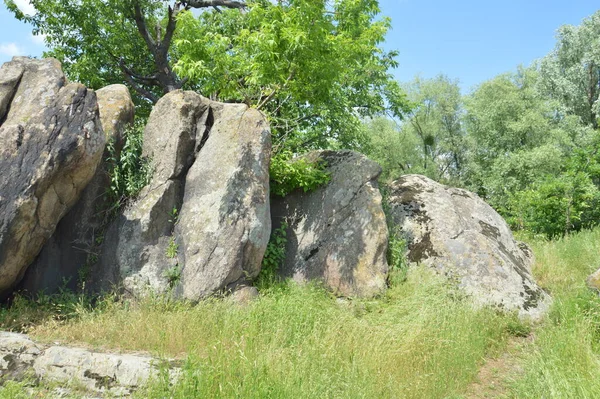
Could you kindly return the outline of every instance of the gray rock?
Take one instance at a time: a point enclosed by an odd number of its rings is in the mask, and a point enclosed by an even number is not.
[[[0,376],[2,380],[20,380],[27,377],[33,366],[35,360],[42,352],[43,348],[35,343],[26,336],[19,334],[4,332],[0,332]]]
[[[80,199],[58,224],[54,233],[35,260],[27,270],[20,287],[31,294],[43,291],[47,294],[53,294],[63,287],[76,290],[86,275],[97,259],[98,253],[98,242],[103,238],[103,229],[107,219],[107,210],[110,206],[106,200],[106,193],[110,186],[107,161],[108,153],[105,149],[102,161],[93,177],[83,192]],[[111,140],[115,143],[116,156],[118,156],[118,148],[122,148],[125,129],[134,122],[134,106],[127,87],[123,85],[112,85],[96,91],[101,123],[107,142]]]
[[[159,361],[147,356],[124,354],[117,354],[93,352],[85,349],[60,346],[45,347],[32,341],[27,335],[0,332],[0,377],[4,380],[18,380],[28,377],[63,384],[69,384],[73,383],[91,392],[100,392],[121,397],[128,395],[158,376],[162,367],[167,370],[171,383],[176,383],[181,374],[181,369],[175,366],[173,361]]]
[[[600,294],[600,269],[598,269],[598,270],[589,276],[586,281],[586,284],[589,289],[595,292]]]
[[[0,295],[7,295],[23,275],[27,267],[35,258],[48,238],[52,235],[59,221],[75,203],[94,174],[100,161],[105,144],[105,137],[100,125],[95,93],[76,83],[67,83],[58,62],[52,59],[36,60],[16,56],[10,63],[5,64],[0,72],[0,177],[0,281]]]
[[[269,194],[269,169],[271,146],[270,130],[264,116],[259,112],[244,105],[220,104],[212,102],[211,107],[214,122],[205,144],[186,177],[184,198],[178,223],[175,230],[180,245],[179,264],[183,265],[180,290],[184,298],[195,300],[224,289],[229,290],[254,278],[258,275],[271,231]]]
[[[248,305],[259,297],[259,292],[256,287],[248,286],[241,286],[236,289],[231,295],[231,300],[236,304],[243,306]]]
[[[270,154],[270,132],[263,115],[243,105],[214,103],[192,92],[175,91],[162,98],[154,108],[144,134],[144,154],[149,157],[154,171],[151,182],[142,192],[140,196],[108,230],[99,267],[95,270],[92,285],[96,288],[108,289],[113,285],[122,285],[125,291],[137,295],[149,291],[163,293],[169,291],[180,297],[196,300],[222,290],[227,290],[257,275],[270,232],[268,173]]]
[[[284,220],[288,222],[285,262],[280,272],[283,277],[290,277],[297,281],[321,280],[335,293],[344,296],[370,297],[385,291],[388,266],[386,258],[388,231],[377,180],[381,172],[381,167],[360,154],[349,151],[322,151],[310,153],[307,157],[312,161],[326,161],[331,178],[330,183],[308,194],[298,190],[283,198],[272,198],[273,227],[278,228]]]
[[[207,128],[206,124],[209,111],[209,101],[192,92],[177,91],[163,97],[154,107],[144,132],[144,141],[143,154],[151,160],[153,172],[149,185],[143,189],[136,201],[126,208],[116,221],[111,224],[106,233],[99,264],[92,270],[90,288],[95,291],[111,289],[115,286],[122,286],[127,292],[136,295],[148,292],[163,293],[169,289],[169,282],[166,276],[168,270],[177,267],[177,258],[167,258],[166,252],[171,241],[175,220],[173,210],[181,208],[185,176],[195,158],[197,134],[202,138]]]
[[[35,360],[33,366],[36,376],[43,380],[64,383],[75,382],[91,391],[107,391],[112,394],[123,395],[129,394],[159,375],[160,363],[151,357],[123,354],[94,353],[84,349],[53,346],[44,350]],[[172,369],[170,373],[172,381],[176,381],[179,374],[179,369]]]
[[[101,123],[106,136],[107,140],[114,140],[116,152],[119,153],[124,143],[125,136],[124,134],[128,126],[134,122],[135,108],[128,89],[125,85],[119,84],[112,84],[96,91]]]
[[[388,200],[393,223],[406,238],[408,245],[408,258],[410,262],[424,264],[458,283],[459,287],[479,305],[493,305],[509,311],[518,311],[521,316],[539,320],[549,306],[550,298],[535,282],[531,274],[533,255],[526,245],[515,241],[507,224],[494,210],[476,195],[465,190],[446,187],[426,177],[417,175],[406,175],[392,183]]]

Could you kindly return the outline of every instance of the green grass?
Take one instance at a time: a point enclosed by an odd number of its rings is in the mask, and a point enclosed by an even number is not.
[[[207,397],[224,398],[294,398],[442,398],[462,392],[473,379],[484,357],[502,350],[509,334],[516,322],[514,317],[501,315],[489,309],[476,310],[454,290],[428,271],[418,269],[409,274],[406,281],[391,288],[385,297],[369,301],[339,301],[317,285],[300,286],[288,283],[265,290],[259,299],[247,306],[240,306],[226,300],[208,300],[194,306],[152,298],[140,303],[105,301],[98,309],[82,304],[72,307],[67,316],[42,318],[36,312],[36,324],[27,324],[29,333],[35,338],[44,341],[82,342],[87,345],[149,352],[160,357],[178,357],[186,361],[185,375],[176,387],[159,380],[138,394],[142,398],[163,398],[169,391],[173,398]],[[11,316],[9,309],[3,316],[10,323]]]
[[[537,259],[535,273],[541,285],[552,293],[555,301],[548,318],[535,332],[536,340],[531,352],[525,354],[523,365],[525,372],[522,377],[514,381],[511,388],[511,398],[557,398],[590,399],[600,397],[600,298],[586,288],[585,283],[587,276],[600,267],[600,229],[575,234],[556,241],[533,241],[532,245]]]
[[[207,300],[195,305],[174,302],[160,298],[150,298],[138,303],[107,298],[97,302],[63,293],[61,297],[42,297],[35,302],[18,299],[13,306],[0,312],[0,323],[4,329],[28,332],[36,339],[48,342],[60,341],[100,348],[116,348],[126,351],[146,351],[158,357],[183,359],[184,375],[175,386],[160,378],[136,394],[136,398],[407,398],[448,399],[464,398],[486,358],[496,356],[506,350],[508,339],[532,333],[535,338],[517,354],[522,371],[512,371],[507,386],[497,391],[503,398],[600,398],[600,299],[585,287],[585,278],[600,265],[600,229],[573,235],[557,241],[530,240],[537,259],[534,272],[541,285],[553,294],[554,304],[547,318],[532,330],[511,315],[502,315],[490,309],[474,309],[460,293],[426,270],[414,269],[399,278],[391,278],[392,286],[384,297],[373,300],[338,300],[316,285],[299,286],[290,282],[264,289],[258,299],[244,307],[227,300]],[[14,384],[0,389],[0,398],[18,398]]]

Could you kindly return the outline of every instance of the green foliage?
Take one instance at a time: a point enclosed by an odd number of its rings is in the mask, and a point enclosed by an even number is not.
[[[181,376],[175,384],[170,384],[163,374],[134,394],[134,398],[235,398],[287,398],[291,397],[312,398],[442,398],[464,390],[476,376],[482,358],[497,353],[505,345],[508,318],[490,309],[475,310],[468,301],[459,297],[441,279],[425,269],[417,268],[408,275],[405,283],[393,287],[380,299],[339,301],[323,288],[312,284],[298,285],[292,282],[282,283],[281,289],[265,290],[259,298],[243,308],[229,301],[212,298],[195,304],[170,301],[149,297],[141,300],[120,302],[104,310],[84,312],[67,322],[49,321],[30,332],[33,337],[50,341],[68,337],[73,341],[86,342],[94,346],[117,348],[124,351],[147,351],[165,358],[184,355],[186,359]]]
[[[93,298],[78,294],[66,289],[61,289],[57,294],[49,295],[41,293],[32,298],[21,295],[15,296],[11,303],[0,308],[0,325],[3,330],[21,333],[27,333],[33,327],[43,322],[51,320],[58,321],[64,321],[74,319],[83,312],[92,310]]]
[[[83,2],[69,2],[62,0],[32,0],[38,12],[33,16],[23,15],[12,0],[4,0],[7,7],[18,19],[31,23],[35,33],[45,34],[50,51],[45,54],[60,60],[68,77],[96,89],[112,83],[124,83],[137,90],[136,103],[146,115],[150,103],[141,98],[159,97],[174,88],[155,86],[164,69],[178,82],[180,76],[187,79],[185,88],[195,90],[212,99],[228,102],[244,103],[262,110],[270,117],[276,152],[285,148],[297,153],[314,148],[339,147],[358,148],[361,141],[360,118],[390,113],[397,117],[408,110],[408,102],[398,83],[394,80],[390,70],[397,67],[396,52],[386,52],[381,48],[391,20],[380,16],[378,0],[284,0],[275,2],[266,0],[249,0],[246,10],[222,8],[217,12],[206,10],[198,14],[183,10],[176,15],[176,29],[166,57],[156,57],[156,49],[165,43],[169,11],[177,2],[164,0],[138,0],[134,2],[113,0],[87,0]],[[156,45],[149,46],[142,36],[135,17],[134,5],[139,5],[140,11]]]
[[[24,15],[15,4],[14,0],[5,0],[4,3],[17,19],[30,23],[33,27],[33,34],[44,34],[46,46],[50,49],[44,56],[57,58],[62,64],[63,69],[70,80],[80,82],[93,89],[99,89],[113,83],[129,84],[124,77],[121,65],[134,67],[140,76],[150,76],[155,72],[151,54],[139,33],[133,17],[132,3],[115,0],[86,0],[82,2],[71,2],[60,0],[33,0],[29,2],[37,9],[36,15]],[[154,26],[160,22],[165,10],[165,2],[157,0],[138,0],[147,17],[148,26]],[[149,111],[148,102],[143,100],[133,92],[139,111]],[[156,94],[163,94],[149,87]]]
[[[180,16],[176,47],[179,58],[174,69],[181,75],[189,79],[206,96],[224,101],[242,102],[261,109],[270,117],[276,152],[285,149],[298,153],[314,148],[337,146],[354,148],[360,144],[360,118],[389,112],[398,117],[409,108],[405,96],[388,70],[397,67],[396,52],[385,53],[381,47],[391,20],[379,16],[378,0],[286,0],[275,2],[263,0],[248,1],[249,8],[245,14],[235,10],[225,10],[221,13],[203,13],[198,17],[186,12]]]
[[[27,390],[32,385],[31,381],[9,381],[4,381],[0,389],[0,399],[30,399],[31,397]]]
[[[312,191],[329,182],[331,176],[325,170],[327,166],[323,161],[313,161],[305,157],[301,157],[293,158],[293,154],[288,151],[284,151],[272,157],[270,168],[271,192],[276,195],[284,197],[296,189],[301,189],[305,192]]]
[[[110,188],[108,192],[108,201],[113,212],[117,211],[128,201],[135,198],[139,193],[149,182],[151,175],[151,171],[150,160],[142,156],[144,120],[137,120],[135,124],[126,130],[124,134],[125,140],[123,147],[120,152],[117,151],[115,142],[109,142],[107,146],[108,155],[106,159],[108,163],[108,172],[110,179]]]
[[[272,233],[263,258],[261,269],[261,271],[257,279],[256,284],[259,289],[271,287],[277,279],[277,272],[282,265],[285,259],[286,253],[287,235],[288,223],[284,220],[278,229],[275,229]]]
[[[540,61],[540,66],[542,91],[546,96],[559,100],[568,113],[578,117],[583,125],[598,128],[598,119],[600,88],[600,12],[598,11],[584,20],[580,26],[564,25],[558,29],[557,42],[554,50]]]
[[[175,237],[173,236],[171,237],[170,237],[168,245],[165,254],[168,259],[173,259],[177,257],[178,253],[179,245],[176,241]]]
[[[180,265],[176,265],[168,269],[163,273],[163,277],[167,279],[168,285],[169,288],[172,289],[177,285],[181,278],[181,273],[182,271]],[[175,251],[175,256],[177,255]]]
[[[543,287],[553,293],[554,303],[548,319],[535,330],[535,346],[520,355],[524,360],[522,367],[523,372],[510,385],[510,398],[595,398],[600,390],[600,314],[600,297],[585,287],[585,278],[598,267],[598,244],[600,240],[600,228],[594,230],[582,231],[554,241],[538,240],[531,242],[537,261],[536,274]]]
[[[389,237],[388,246],[387,259],[390,270],[389,269],[388,284],[392,286],[403,282],[406,280],[408,271],[408,262],[406,258],[407,250],[407,245],[406,240],[399,235],[392,232]]]

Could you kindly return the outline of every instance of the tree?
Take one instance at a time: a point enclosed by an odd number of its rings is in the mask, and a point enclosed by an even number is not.
[[[465,159],[465,139],[461,121],[462,115],[462,98],[458,84],[442,74],[433,79],[426,80],[418,77],[406,86],[409,100],[416,105],[401,128],[406,134],[417,137],[421,147],[421,166],[422,172],[439,181],[454,182],[458,181],[463,172]]]
[[[377,162],[381,165],[383,171],[379,179],[380,182],[388,183],[398,178],[403,175],[412,173],[421,174],[427,173],[422,167],[422,159],[423,155],[420,140],[413,132],[402,128],[397,122],[389,118],[383,117],[379,117],[364,122],[365,137],[368,137],[368,142],[362,149],[368,157]]]
[[[83,0],[75,2],[59,0],[30,0],[37,11],[36,15],[24,15],[12,0],[4,0],[7,7],[19,19],[34,25],[34,34],[44,34],[48,45],[52,50],[45,55],[58,58],[69,76],[94,88],[107,84],[125,80],[141,97],[154,103],[161,95],[180,88],[186,83],[173,72],[171,47],[177,24],[177,17],[180,12],[194,8],[223,7],[240,9],[247,6],[244,2],[229,0],[200,0],[178,1],[171,5],[166,0]]]
[[[404,95],[388,71],[396,66],[395,52],[386,53],[379,47],[390,24],[389,19],[378,19],[378,0],[282,0],[275,2],[267,0],[251,0],[247,2],[228,0],[181,1],[151,0],[82,0],[75,2],[60,0],[32,0],[38,12],[33,16],[22,15],[12,0],[4,0],[18,18],[33,24],[35,33],[44,33],[51,49],[46,55],[58,58],[70,78],[96,88],[112,83],[127,83],[143,99],[152,103],[165,93],[182,87],[195,90],[215,100],[246,103],[264,111],[270,116],[277,149],[285,146],[295,152],[317,147],[358,147],[361,143],[359,118],[389,112],[400,117],[408,108]],[[202,9],[198,16],[189,11],[193,8]]]
[[[389,73],[389,69],[396,67],[395,52],[386,53],[379,47],[390,25],[389,19],[378,19],[379,9],[377,0],[339,0],[332,2],[321,0],[283,0],[274,5],[271,1],[261,0],[250,3],[246,13],[227,11],[220,13],[205,13],[196,18],[190,14],[182,15],[176,48],[179,58],[175,70],[195,84],[207,96],[224,101],[243,102],[262,110],[269,114],[277,148],[286,147],[297,153],[312,148],[334,147],[359,148],[365,139],[361,136],[360,119],[388,112],[399,117],[408,109],[406,99],[398,84]]]
[[[598,100],[600,93],[600,10],[590,17],[585,19],[580,26],[564,25],[558,31],[556,48],[541,61],[540,68],[541,83],[544,93],[560,101],[570,113],[579,116],[583,124],[593,126],[594,129],[598,128],[598,114],[600,107]]]

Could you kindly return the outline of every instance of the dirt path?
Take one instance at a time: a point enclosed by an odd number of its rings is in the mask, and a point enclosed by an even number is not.
[[[493,358],[487,359],[480,369],[478,375],[477,379],[467,390],[463,399],[498,399],[507,398],[509,382],[523,373],[522,364],[522,354],[528,346],[532,345],[534,341],[534,335],[526,337],[517,337],[511,338],[506,351],[497,357]]]

